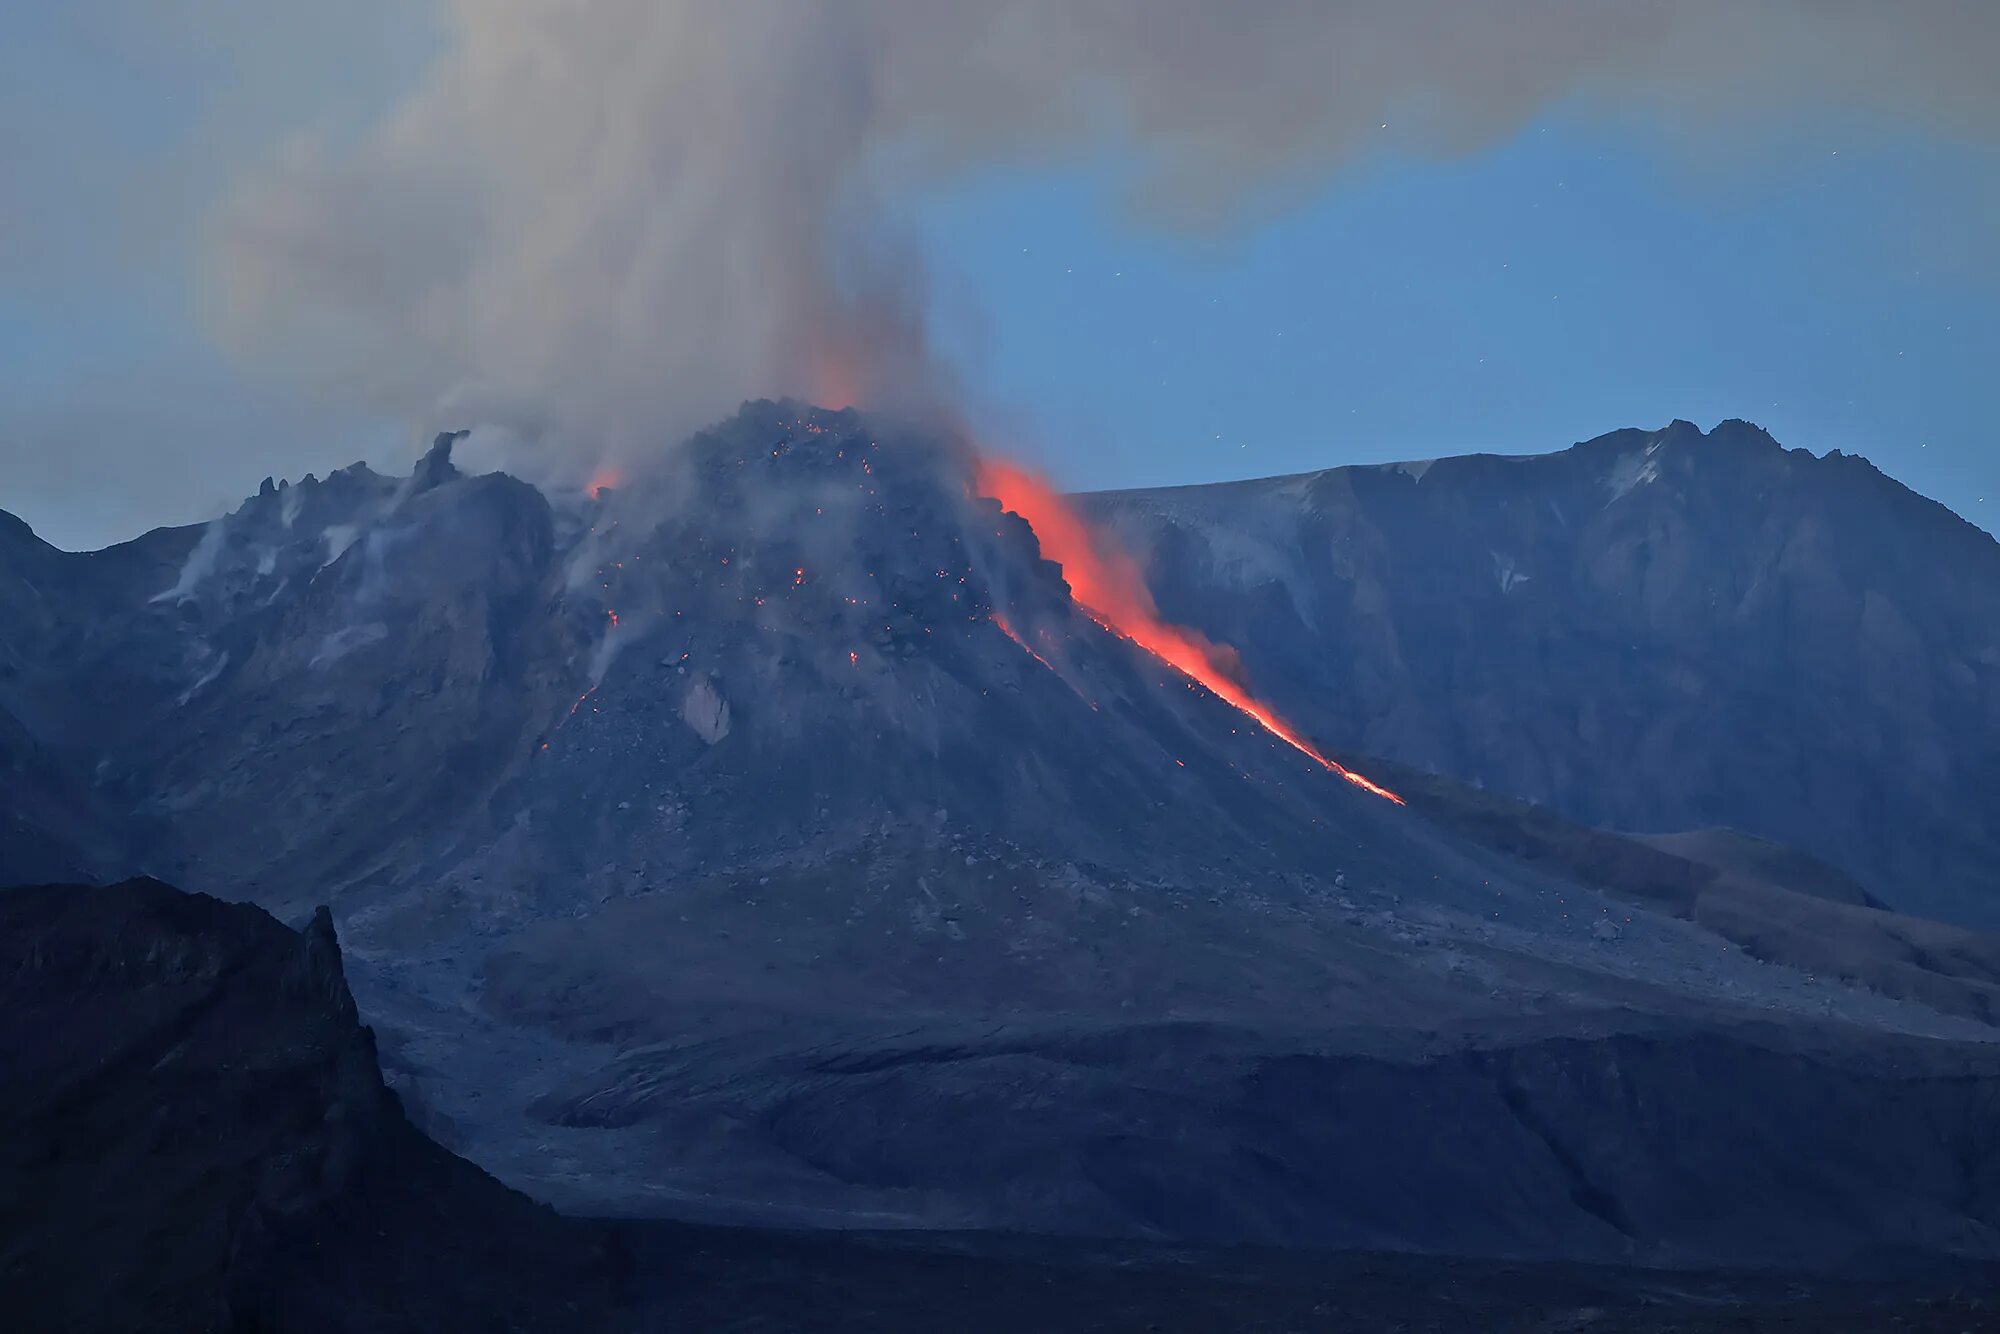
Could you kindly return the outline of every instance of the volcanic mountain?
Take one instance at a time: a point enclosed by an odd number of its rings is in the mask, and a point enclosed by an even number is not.
[[[1313,776],[1316,765],[1230,706],[1081,614],[1024,522],[969,494],[964,463],[929,439],[880,440],[856,418],[765,403],[691,444],[665,471],[564,511],[511,477],[457,475],[445,436],[413,477],[394,482],[361,468],[263,493],[198,536],[163,531],[122,549],[78,557],[43,550],[52,583],[122,558],[121,620],[91,604],[54,634],[29,635],[11,698],[59,744],[93,757],[93,783],[156,828],[146,854],[192,884],[270,898],[376,899],[402,885],[481,899],[482,917],[559,880],[563,898],[598,899],[647,878],[732,866],[874,831],[938,825],[1140,875],[1294,860],[1316,820],[1375,821],[1381,812]]]
[[[1913,932],[1815,863],[1719,869],[1743,844],[1605,845],[1537,813],[1480,811],[1432,776],[1407,807],[1345,780],[1307,751],[1374,735],[1367,701],[1305,691],[1267,640],[1234,665],[1216,618],[1191,676],[1151,651],[1049,533],[985,496],[973,454],[937,433],[792,403],[758,402],[604,491],[551,495],[503,474],[463,474],[444,435],[407,479],[354,469],[264,490],[227,518],[89,554],[63,554],[8,529],[0,708],[20,725],[23,783],[63,798],[21,818],[52,851],[145,869],[290,916],[329,901],[388,1076],[419,1124],[516,1187],[567,1208],[852,1225],[973,1226],[1607,1259],[1823,1262],[1900,1247],[1987,1255],[2000,1247],[2000,1166],[1990,1134],[1992,940],[1947,926]],[[1155,595],[1167,618],[1205,624],[1181,603],[1165,543]],[[1247,700],[1296,732],[1296,745],[1240,707]],[[1258,607],[1284,592],[1251,580]]]
[[[2000,928],[2000,542],[1855,457],[1783,448],[1756,426],[1732,420],[1705,434],[1690,423],[1610,433],[1556,454],[1523,458],[1479,455],[1235,483],[1087,496],[1081,505],[1143,556],[1154,596],[1169,615],[1235,647],[1264,694],[1327,744],[1380,755],[1549,807],[1583,824],[1654,834],[1728,827],[1818,855],[1898,910]]]

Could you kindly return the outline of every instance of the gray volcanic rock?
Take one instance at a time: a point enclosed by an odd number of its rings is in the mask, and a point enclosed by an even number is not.
[[[121,814],[105,804],[91,788],[70,772],[62,758],[40,743],[11,715],[0,711],[0,840],[9,876],[21,880],[97,879],[116,875],[132,863],[132,842]]]
[[[1757,958],[1896,997],[1916,999],[1938,1011],[2000,1024],[2000,935],[1886,911],[1843,874],[1804,854],[1724,829],[1665,836],[1632,836],[1580,828],[1541,808],[1376,759],[1373,764],[1426,817],[1466,838],[1618,897],[1699,925]],[[1593,926],[1607,941],[1623,938],[1615,920]]]
[[[19,693],[47,738],[70,745],[81,775],[143,833],[139,856],[191,885],[295,908],[315,896],[353,905],[413,891],[427,899],[470,894],[488,915],[577,905],[673,876],[848,845],[868,831],[951,827],[1150,877],[1250,866],[1287,873],[1309,859],[1315,822],[1394,830],[1394,814],[1331,779],[1304,757],[1076,611],[1024,523],[968,496],[964,454],[928,435],[883,432],[854,415],[765,402],[692,441],[659,472],[571,513],[511,477],[458,475],[444,437],[414,477],[397,483],[355,466],[320,484],[271,488],[179,547],[178,569],[145,580],[113,566],[116,549],[28,571],[43,603],[79,583],[95,592],[22,671]],[[993,624],[1002,609],[1033,651]]]
[[[2000,927],[2000,543],[1880,474],[1862,458],[1785,450],[1751,424],[1727,421],[1708,434],[1680,421],[1660,431],[1618,431],[1547,457],[1472,456],[1248,482],[1095,495],[1083,503],[1142,550],[1162,609],[1239,648],[1254,683],[1327,743],[1495,788],[1589,824],[1656,834],[1727,825],[1830,861],[1898,910]]]
[[[358,1024],[327,913],[296,934],[257,910],[135,881],[103,889],[58,885],[0,893],[0,1278],[0,1309],[9,1330],[301,1332],[705,1329],[936,1330],[940,1311],[969,1331],[1566,1328],[1662,1333],[1773,1327],[1961,1331],[1990,1316],[1991,1268],[1880,1254],[1899,1282],[1797,1274],[1691,1273],[1230,1248],[1095,1243],[1014,1235],[814,1234],[560,1219],[416,1135],[382,1084],[369,1031]],[[1973,1238],[1994,1191],[1983,1171],[1981,1082],[1939,1079],[1931,1067],[1835,1069],[1799,1054],[1703,1038],[1543,1041],[1504,1058],[1456,1052],[1426,1063],[1286,1057],[1243,1063],[1236,1079],[1130,1120],[1085,1148],[1089,1189],[1183,1238],[1278,1233],[1301,1240],[1617,1252],[1637,1238],[1694,1237],[1698,1254],[1771,1228],[1802,1256],[1839,1244]],[[1004,1135],[962,1123],[974,1099],[928,1104],[892,1157],[855,1153],[867,1135],[827,1133],[843,1120],[887,1115],[949,1067],[977,1091],[990,1063],[1035,1060],[1032,1040],[984,1050],[920,1048],[820,1057],[769,1121],[801,1153],[861,1178],[983,1175],[1035,1190],[1061,1178],[1065,1159],[1037,1151],[1056,1123],[1033,1101]],[[1633,1181],[1622,1156],[1687,1143],[1736,1145],[1763,1153],[1709,1164],[1710,1172]],[[1821,1218],[1791,1215],[1780,1135],[1799,1134],[1827,1158]],[[1107,1064],[1102,1039],[1073,1039],[1040,1050],[1053,1081],[1087,1082]],[[1218,1044],[1195,1029],[1132,1032],[1162,1071]],[[1745,1100],[1686,1110],[1680,1084],[1689,1075],[1732,1086]],[[1855,1234],[1849,1196],[1887,1203],[1893,1220]],[[1208,1099],[1257,1137],[1229,1139],[1197,1116]],[[1864,1133],[1860,1121],[1884,1111],[1934,1134]],[[982,1141],[973,1161],[953,1141],[970,1132]],[[1749,1113],[1767,1096],[1786,1122]]]
[[[2,632],[18,666],[3,701],[66,779],[124,821],[134,860],[291,915],[329,902],[389,1080],[426,1127],[510,1184],[571,1209],[848,1226],[990,1227],[1628,1259],[1834,1262],[1888,1248],[1992,1254],[1991,1146],[1971,1130],[1991,1081],[1990,942],[1759,880],[1742,847],[1703,847],[1731,868],[1555,823],[1468,817],[1447,802],[1398,807],[1354,788],[1077,609],[1026,525],[974,495],[956,442],[848,413],[760,402],[591,498],[459,471],[444,437],[410,479],[348,469],[321,483],[271,487],[216,524],[73,558],[19,539]],[[1410,718],[1446,737],[1493,724],[1516,703],[1474,692],[1464,720],[1298,687],[1336,669],[1322,631],[1402,654],[1385,574],[1357,557],[1323,603],[1259,529],[1225,559],[1246,624],[1306,636],[1268,691],[1320,740]],[[1693,1163],[1712,1198],[1738,1176],[1757,1190],[1709,1210],[1662,1178]],[[1552,653],[1571,633],[1554,598],[1537,613]],[[1823,1139],[1780,1132],[1823,1105]],[[1427,616],[1447,605],[1423,582],[1405,592]],[[1660,670],[1638,656],[1620,666],[1650,690]],[[1278,649],[1266,638],[1249,668],[1260,686]],[[1746,618],[1784,622],[1801,604],[1781,600]],[[1443,654],[1464,679],[1512,679]],[[1537,586],[1496,574],[1503,601]],[[1429,486],[1389,472],[1363,486]]]
[[[408,859],[411,836],[446,828],[476,806],[548,703],[548,664],[564,647],[559,628],[542,619],[553,552],[551,515],[539,492],[511,478],[492,474],[410,493],[364,529],[295,594],[258,609],[250,623],[229,622],[219,635],[230,661],[177,709],[174,724],[127,747],[127,785],[141,794],[141,810],[172,823],[165,864],[205,885],[258,893],[266,884],[302,883],[330,891]]]
[[[1798,850],[1726,828],[1710,828],[1671,833],[1635,836],[1646,845],[1714,869],[1720,879],[1737,886],[1772,885],[1836,902],[1879,909],[1885,907],[1851,877]]]

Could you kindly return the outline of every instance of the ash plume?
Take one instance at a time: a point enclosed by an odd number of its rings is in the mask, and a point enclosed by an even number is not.
[[[2000,128],[2000,87],[1985,67],[2000,35],[2000,9],[1956,0],[1900,8],[1853,0],[1529,0],[1514,4],[1042,0],[1003,4],[917,0],[446,0],[447,50],[405,102],[358,142],[301,141],[234,191],[217,219],[212,258],[222,330],[235,347],[384,411],[498,426],[519,440],[585,440],[616,453],[675,438],[747,398],[775,394],[920,409],[952,402],[952,382],[926,340],[924,279],[898,214],[923,189],[958,173],[1114,151],[1131,164],[1130,205],[1158,225],[1214,233],[1286,206],[1372,153],[1466,154],[1499,142],[1549,110],[1582,103],[1696,143],[1730,141],[1808,109],[1851,109],[1981,139]]]

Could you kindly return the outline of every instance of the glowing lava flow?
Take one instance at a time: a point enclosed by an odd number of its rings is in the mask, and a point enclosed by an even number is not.
[[[1037,537],[1043,556],[1059,565],[1078,605],[1101,625],[1147,651],[1255,720],[1266,730],[1353,785],[1401,806],[1405,803],[1398,795],[1325,756],[1250,694],[1239,682],[1240,666],[1232,649],[1211,642],[1197,632],[1165,622],[1159,615],[1136,565],[1128,555],[1103,542],[1053,489],[1034,475],[1007,463],[987,458],[980,460],[975,484],[978,491],[1029,523]],[[997,615],[994,620],[1019,643],[1019,638]]]
[[[1003,633],[1043,666],[1054,672],[1053,666],[1018,634],[1007,619],[996,610],[990,614],[990,619]]]

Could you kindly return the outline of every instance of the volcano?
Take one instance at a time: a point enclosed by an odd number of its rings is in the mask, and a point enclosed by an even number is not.
[[[40,852],[136,870],[294,918],[329,902],[357,1003],[378,1034],[384,1073],[417,1124],[518,1189],[569,1210],[837,1226],[974,1227],[1594,1259],[1821,1263],[1899,1248],[1989,1255],[2000,1246],[1999,1166],[1979,1112],[1999,1091],[1982,973],[1992,941],[1939,926],[1915,981],[1883,964],[1888,929],[1787,884],[1722,882],[1676,850],[1557,836],[1525,816],[1469,810],[1465,792],[1332,746],[1381,724],[1365,692],[1302,694],[1266,653],[1231,659],[1225,636],[1068,540],[1061,501],[1004,487],[961,440],[856,413],[764,400],[665,454],[563,495],[464,467],[446,434],[405,479],[355,468],[264,489],[225,519],[78,556],[9,528],[1,707],[69,797],[32,817]],[[1816,975],[1828,932],[1874,961],[1869,989]],[[1666,1168],[1692,1142],[1711,1174],[1689,1183]]]

